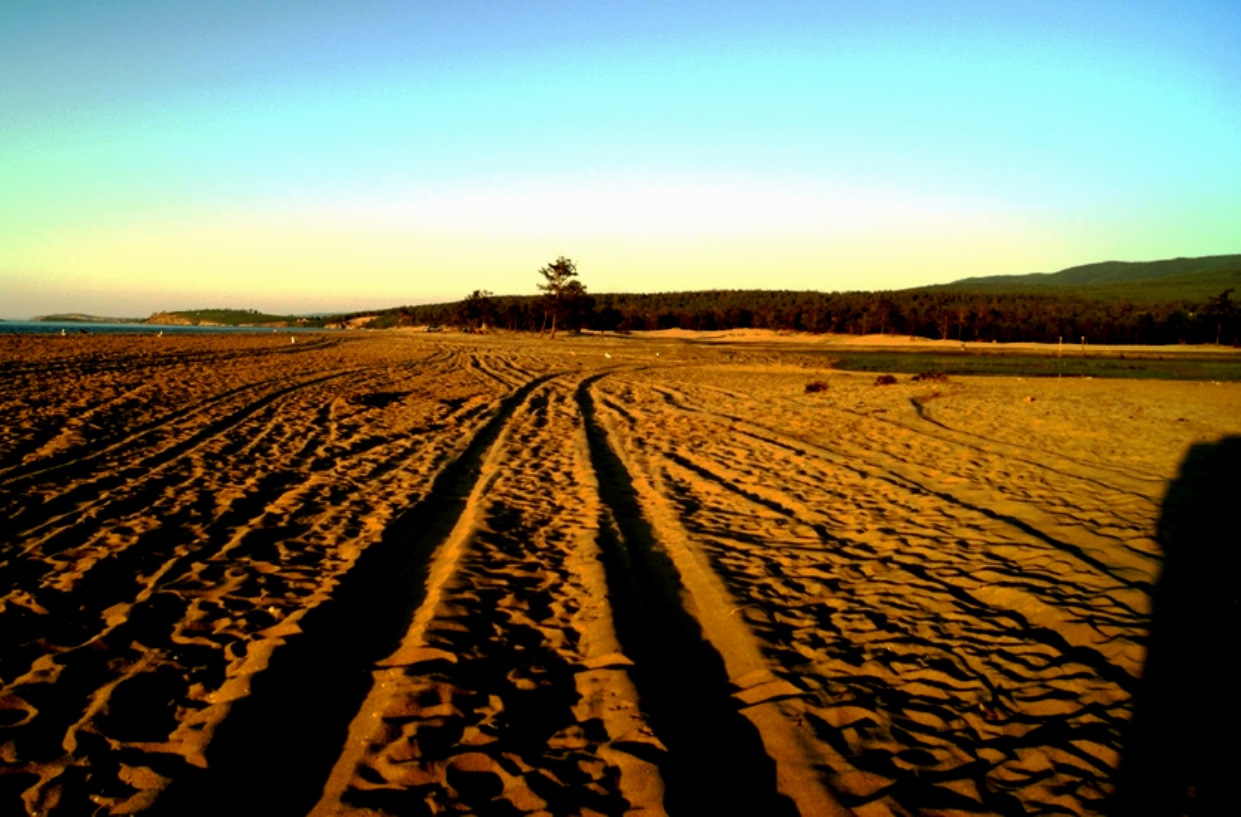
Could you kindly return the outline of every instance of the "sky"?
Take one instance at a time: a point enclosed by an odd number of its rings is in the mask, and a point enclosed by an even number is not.
[[[562,254],[574,260],[589,292],[727,289],[896,290],[978,275],[1048,272],[1083,263],[1241,252],[1241,5],[1235,1],[907,2],[900,0],[727,2],[511,2],[265,2],[261,0],[14,0],[0,3],[0,319],[60,312],[139,317],[162,310],[233,306],[285,313],[332,312],[459,299],[475,289],[533,295],[540,268]]]

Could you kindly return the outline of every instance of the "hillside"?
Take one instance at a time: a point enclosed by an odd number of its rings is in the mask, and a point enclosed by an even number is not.
[[[75,323],[91,323],[120,324],[143,323],[143,318],[98,316],[80,313],[65,313],[37,316],[31,319],[36,322]]]
[[[1190,258],[1180,258],[1146,262],[1123,262],[1113,261],[1077,266],[1056,272],[966,278],[946,284],[920,288],[924,290],[1016,295],[1027,294],[1055,295],[1069,291],[1078,296],[1103,300],[1128,300],[1138,303],[1178,301],[1197,301],[1216,296],[1228,288],[1241,289],[1241,254]]]
[[[162,325],[233,326],[253,326],[276,327],[303,326],[323,326],[323,321],[319,318],[309,318],[290,315],[278,315],[262,313],[257,310],[220,309],[199,309],[154,313],[144,323]]]
[[[323,319],[319,317],[268,314],[251,309],[218,309],[181,310],[154,313],[147,318],[127,318],[98,316],[80,313],[67,313],[38,316],[32,319],[37,322],[134,324],[148,324],[168,326],[212,326],[283,327],[296,326],[322,327]]]

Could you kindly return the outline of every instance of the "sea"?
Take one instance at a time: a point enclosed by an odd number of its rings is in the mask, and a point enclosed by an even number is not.
[[[86,322],[0,321],[0,334],[34,334],[57,335],[94,334],[160,334],[231,333],[298,333],[336,331],[319,328],[293,327],[289,328],[174,325]]]

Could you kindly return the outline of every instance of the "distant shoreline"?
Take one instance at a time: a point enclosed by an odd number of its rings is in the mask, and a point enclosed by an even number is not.
[[[258,325],[183,324],[119,323],[88,321],[18,321],[0,320],[0,334],[18,335],[103,334],[131,334],[157,335],[161,333],[297,333],[335,331],[316,327],[277,327]]]

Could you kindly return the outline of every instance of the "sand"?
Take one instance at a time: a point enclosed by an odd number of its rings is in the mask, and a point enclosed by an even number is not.
[[[1163,498],[1190,446],[1241,433],[1241,384],[974,377],[877,387],[873,376],[829,370],[823,356],[656,338],[562,337],[553,342],[511,337],[344,332],[314,336],[0,337],[0,814],[609,814],[642,813],[887,814],[1100,813],[1113,790],[1135,706],[1162,552],[1155,537]]]

